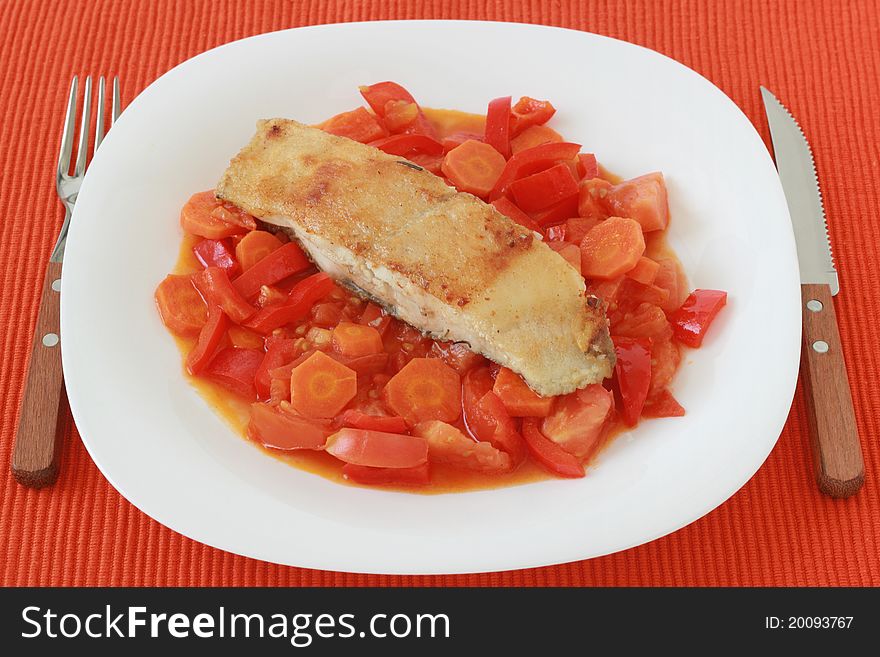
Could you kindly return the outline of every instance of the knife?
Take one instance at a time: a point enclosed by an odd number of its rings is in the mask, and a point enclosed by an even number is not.
[[[839,282],[832,255],[823,205],[811,149],[799,125],[791,114],[770,91],[762,86],[761,91],[770,130],[776,164],[791,216],[797,249],[801,280],[803,329],[802,352],[802,371],[806,388],[808,416],[814,462],[819,489],[827,495],[838,498],[849,497],[858,491],[864,480],[864,466],[849,384],[832,297],[839,292]]]

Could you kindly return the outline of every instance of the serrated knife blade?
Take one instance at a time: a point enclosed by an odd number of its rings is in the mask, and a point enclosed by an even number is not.
[[[828,284],[833,296],[839,293],[839,281],[832,254],[823,203],[811,149],[801,128],[791,113],[769,90],[762,86],[761,92],[769,125],[777,168],[788,204],[796,240],[801,279],[802,283]]]
[[[802,347],[802,367],[808,419],[818,486],[823,493],[833,497],[850,497],[863,486],[865,472],[850,388],[833,299],[840,289],[831,251],[824,209],[812,154],[804,133],[792,115],[768,89],[760,87],[768,120],[778,172],[789,209],[796,242],[801,279]]]

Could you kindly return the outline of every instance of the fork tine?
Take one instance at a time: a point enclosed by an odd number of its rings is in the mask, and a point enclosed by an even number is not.
[[[112,116],[111,125],[115,123],[119,116],[121,109],[120,85],[118,76],[114,76],[113,82],[112,99]]]
[[[74,122],[76,110],[78,82],[78,76],[75,75],[72,80],[71,85],[61,142],[58,164],[58,176],[67,175],[69,170],[73,144],[74,132]]]
[[[85,171],[88,149],[91,107],[91,98],[92,80],[90,75],[86,79],[84,87],[84,100],[76,163],[75,164],[74,175],[78,177],[82,176]]]
[[[104,136],[104,127],[105,85],[106,85],[104,76],[99,77],[98,89],[97,108],[96,125],[93,155],[97,152],[99,146]]]

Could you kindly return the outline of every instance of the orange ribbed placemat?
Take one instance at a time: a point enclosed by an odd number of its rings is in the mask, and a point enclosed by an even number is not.
[[[201,2],[175,1],[68,1],[34,0],[0,3],[0,223],[0,321],[3,343],[0,352],[0,464],[0,585],[880,585],[880,446],[878,442],[878,346],[880,207],[880,8],[876,1],[666,2],[625,0],[596,2],[436,0]],[[95,468],[72,425],[65,438],[60,479],[53,488],[36,492],[19,487],[7,471],[44,266],[62,220],[53,180],[61,116],[73,73],[120,74],[126,102],[174,64],[224,42],[267,31],[317,23],[402,18],[461,18],[544,23],[600,33],[650,47],[684,62],[714,82],[738,103],[768,138],[757,85],[769,86],[801,120],[815,151],[843,289],[836,302],[867,466],[867,485],[856,498],[836,502],[819,495],[813,482],[801,389],[777,447],[755,477],[725,505],[685,529],[651,544],[599,559],[525,571],[446,577],[367,576],[283,567],[235,556],[185,539],[146,517],[120,497]],[[528,58],[528,48],[511,51],[511,66]]]

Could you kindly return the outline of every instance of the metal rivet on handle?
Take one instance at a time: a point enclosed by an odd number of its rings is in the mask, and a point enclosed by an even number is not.
[[[48,333],[43,336],[42,341],[43,345],[47,347],[53,347],[57,345],[59,341],[59,336],[54,333]]]
[[[51,285],[52,290],[58,292],[60,292],[61,288],[61,278],[54,280]]]
[[[806,306],[810,311],[815,312],[820,312],[823,308],[823,304],[818,300],[814,299],[807,302]]]
[[[827,342],[820,340],[813,342],[812,346],[814,350],[818,353],[823,354],[829,352],[829,346]]]

